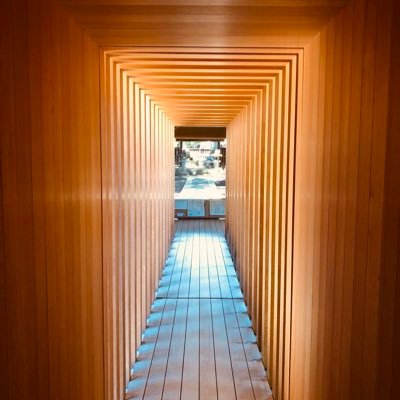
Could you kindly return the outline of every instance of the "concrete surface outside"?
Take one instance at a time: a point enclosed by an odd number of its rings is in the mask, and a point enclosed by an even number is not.
[[[196,170],[187,168],[194,175],[176,176],[175,189],[175,213],[176,217],[225,217],[225,170],[219,167],[213,168],[199,168]]]

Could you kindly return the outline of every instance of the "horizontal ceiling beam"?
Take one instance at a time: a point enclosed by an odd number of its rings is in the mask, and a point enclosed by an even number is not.
[[[203,127],[181,126],[176,126],[175,129],[175,139],[178,140],[224,140],[226,137],[226,127]]]

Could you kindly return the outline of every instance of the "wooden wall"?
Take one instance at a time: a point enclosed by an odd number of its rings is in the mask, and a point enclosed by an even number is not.
[[[383,215],[384,224],[383,229],[382,252],[382,271],[380,275],[379,322],[381,329],[378,336],[378,363],[377,368],[379,372],[378,381],[381,398],[396,398],[400,397],[399,373],[400,369],[400,343],[398,339],[400,335],[400,256],[399,252],[400,246],[400,175],[399,170],[400,148],[400,76],[398,72],[400,67],[400,47],[397,39],[400,35],[400,26],[397,22],[400,18],[400,3],[396,1],[393,7],[390,74],[389,81],[389,102],[388,133],[386,145],[385,176],[385,185]]]
[[[285,160],[281,145],[274,132],[272,108],[276,107],[277,98],[267,97],[266,128],[260,129],[261,139],[255,137],[257,113],[250,107],[232,122],[228,129],[228,189],[227,234],[238,266],[245,295],[258,335],[273,390],[277,398],[304,399],[392,399],[398,394],[398,347],[396,337],[398,330],[399,184],[398,170],[399,154],[398,99],[398,79],[394,75],[398,59],[398,51],[391,39],[395,34],[391,1],[373,1],[355,0],[336,15],[304,49],[304,54],[299,56],[294,179],[294,203],[290,205],[290,181],[280,178]],[[255,204],[259,209],[259,226],[251,211]],[[261,157],[260,175],[253,169]],[[253,149],[257,140],[261,141],[259,152]],[[282,346],[289,349],[290,354],[280,353]],[[260,188],[260,196],[253,191],[254,184]],[[283,214],[294,211],[293,219]],[[281,308],[286,300],[292,307]]]
[[[291,301],[291,266],[292,248],[288,236],[292,235],[294,159],[295,114],[298,86],[297,80],[298,62],[303,53],[296,49],[284,49],[285,54],[288,58],[271,78],[266,80],[264,88],[249,106],[237,116],[227,128],[227,235],[229,244],[232,250],[244,294],[262,352],[263,359],[268,371],[268,378],[277,398],[283,398],[288,388],[290,345]],[[276,53],[275,58],[280,59]]]
[[[98,85],[99,73],[98,47],[65,13],[48,1],[7,1],[1,2],[2,35],[1,40],[1,175],[2,221],[1,297],[1,399],[56,399],[103,398],[103,344],[101,202],[99,91]]]
[[[142,336],[158,284],[161,270],[165,262],[174,230],[174,151],[174,127],[163,111],[150,98],[128,74],[113,57],[113,52],[102,52],[102,141],[103,229],[104,257],[105,334],[107,339],[105,345],[106,399],[123,399],[125,388],[130,378],[130,369],[136,357],[136,351],[142,341]]]
[[[113,79],[113,102],[107,106],[113,126],[100,134],[100,49],[62,8],[50,1],[6,0],[0,3],[1,28],[0,107],[1,151],[0,188],[0,382],[2,399],[121,399],[140,336],[172,233],[173,209],[172,198],[172,125],[157,107],[141,94],[133,96],[133,84],[115,72]]]
[[[385,268],[385,228],[383,219],[385,207],[385,160],[389,134],[388,121],[389,76],[392,17],[390,1],[365,1],[357,0],[340,12],[305,50],[303,119],[298,131],[296,154],[295,215],[293,281],[293,308],[291,380],[294,384],[291,393],[294,398],[361,398],[366,399],[387,398],[380,382],[387,373],[397,373],[391,368],[379,370],[379,358],[390,356],[381,344],[381,334],[388,329],[379,319],[391,302],[379,300],[386,290],[379,283]],[[391,251],[398,254],[399,247],[390,242]],[[396,201],[393,192],[386,197],[389,202]],[[386,317],[393,320],[393,312]]]

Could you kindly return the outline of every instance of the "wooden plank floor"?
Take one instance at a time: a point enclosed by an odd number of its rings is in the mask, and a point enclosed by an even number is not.
[[[254,334],[229,250],[224,235],[224,222],[216,220],[185,220],[177,222],[176,232],[160,283],[148,323],[127,390],[126,399],[211,400],[215,399],[222,400],[273,399]]]

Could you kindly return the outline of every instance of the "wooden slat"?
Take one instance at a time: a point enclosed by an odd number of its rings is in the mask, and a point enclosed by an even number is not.
[[[155,348],[151,358],[151,362],[149,372],[143,397],[146,398],[161,398],[163,390],[165,377],[171,346],[172,332],[175,319],[175,315],[177,308],[177,299],[166,299],[165,307],[163,311],[162,318],[156,340]]]
[[[263,89],[265,82],[275,76],[287,62],[291,61],[293,56],[277,48],[276,54],[262,54],[256,51],[251,54],[237,55],[222,50],[221,56],[212,53],[200,54],[190,53],[177,49],[172,49],[170,58],[154,49],[148,48],[141,51],[133,51],[123,50],[119,53],[113,49],[108,51],[113,60],[145,89],[145,93],[151,95],[154,101],[162,107],[174,121],[175,125],[210,126],[226,126],[236,116],[239,111],[248,105],[259,93]],[[207,82],[214,79],[214,88],[203,87],[202,77],[207,77]],[[243,80],[250,77],[254,78],[253,85],[243,85]],[[189,79],[190,85],[182,86],[182,81],[185,77]],[[226,80],[237,83],[232,87],[227,85]],[[158,85],[153,83],[156,79],[163,78]],[[162,83],[166,79],[169,87],[165,87],[166,83]],[[253,116],[248,123],[257,119]]]
[[[102,108],[106,114],[102,132],[102,142],[108,145],[102,148],[105,179],[102,186],[105,205],[103,209],[103,219],[106,223],[103,229],[104,253],[104,278],[107,283],[104,287],[104,317],[106,329],[106,389],[109,397],[116,398],[124,396],[125,388],[131,376],[130,368],[136,358],[136,349],[140,344],[155,293],[160,270],[165,261],[172,234],[171,223],[173,216],[173,175],[164,171],[172,170],[173,156],[172,152],[173,136],[172,128],[165,114],[153,105],[149,97],[126,72],[107,55],[103,53],[105,61],[102,84]],[[156,187],[164,190],[155,191]],[[162,212],[155,211],[162,208]]]
[[[50,1],[43,0],[33,4],[25,1],[3,2],[1,12],[3,30],[1,44],[2,61],[1,66],[1,81],[4,110],[1,115],[1,187],[2,214],[1,223],[3,251],[0,281],[1,330],[7,358],[2,364],[0,375],[9,379],[3,386],[1,398],[65,398],[69,396],[88,398],[104,398],[103,332],[102,305],[103,300],[102,245],[99,83],[99,47],[76,23],[67,12]]]
[[[185,343],[187,319],[189,300],[187,299],[177,299],[177,308],[173,325],[173,329],[170,350],[168,356],[167,365],[162,396],[162,400],[171,400],[180,398],[182,382],[182,376],[185,348]]]
[[[186,325],[185,344],[183,364],[181,387],[181,398],[199,398],[200,386],[200,377],[201,373],[200,368],[200,299],[189,299]]]
[[[214,329],[212,315],[211,299],[210,298],[206,300],[200,300],[200,324],[199,328],[200,340],[200,359],[199,368],[200,372],[199,387],[199,399],[208,399],[217,398],[217,387],[218,381],[216,371],[215,351],[214,334]]]
[[[230,351],[230,347],[228,341],[226,326],[222,305],[222,299],[212,299],[211,302],[214,333],[215,364],[216,377],[217,381],[218,398],[225,399],[236,398],[236,396]]]
[[[381,4],[359,0],[338,13],[325,30],[298,54],[299,63],[280,71],[266,88],[265,128],[260,130],[261,141],[260,158],[264,169],[259,179],[249,172],[254,161],[253,146],[253,131],[256,108],[250,101],[227,128],[228,143],[227,234],[249,307],[263,344],[263,355],[267,362],[275,394],[279,398],[322,398],[375,396],[378,325],[378,273],[382,267],[376,256],[382,253],[381,246],[382,203],[366,193],[374,187],[374,193],[383,191],[385,123],[381,118],[387,100],[389,24],[381,24],[384,18],[389,21],[390,0]],[[255,221],[249,225],[259,194],[252,188],[259,185],[261,192],[260,216],[263,223],[254,231]],[[261,287],[254,280],[255,274],[249,267],[258,256],[261,261]],[[262,247],[257,251],[253,246],[253,237],[258,237]],[[298,107],[295,120],[286,107]],[[293,66],[299,78],[298,83],[292,71]],[[381,96],[379,104],[374,101],[375,96]],[[292,164],[296,153],[296,165]]]

